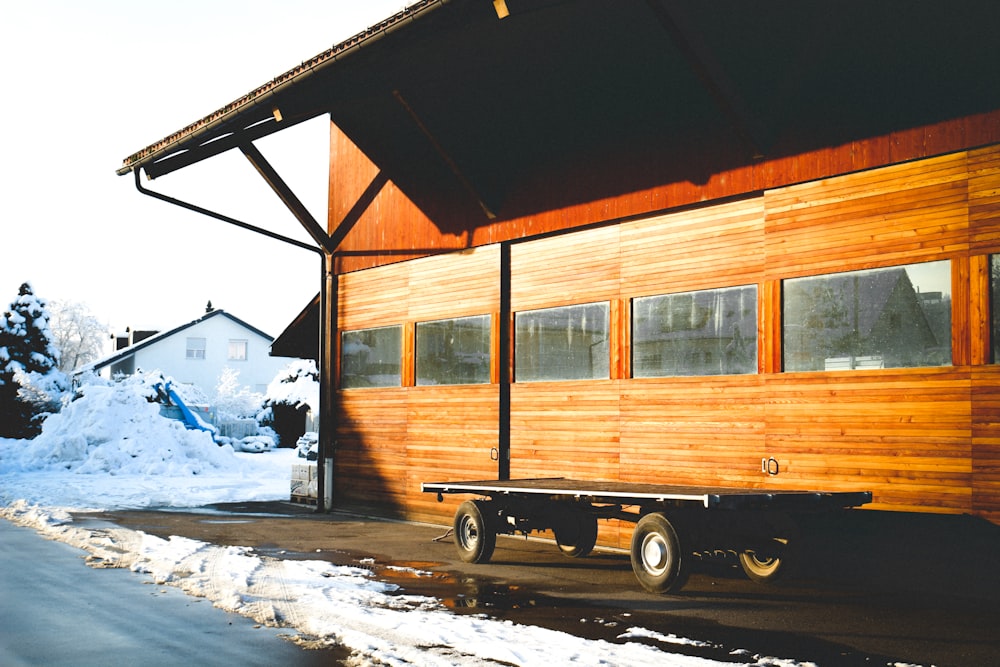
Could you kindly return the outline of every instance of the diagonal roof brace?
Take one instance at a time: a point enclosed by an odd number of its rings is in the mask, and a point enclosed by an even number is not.
[[[331,240],[329,235],[310,213],[277,172],[254,145],[250,142],[240,143],[239,148],[259,173],[323,251],[328,254],[332,254],[336,248],[331,245]]]
[[[718,107],[729,120],[737,134],[750,151],[754,160],[764,158],[769,140],[764,126],[751,111],[744,98],[739,92],[736,86],[693,25],[681,3],[671,0],[646,0],[649,6],[661,24],[668,33]]]

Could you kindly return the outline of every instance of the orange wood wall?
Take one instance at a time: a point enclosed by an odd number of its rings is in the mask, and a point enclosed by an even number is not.
[[[515,383],[511,389],[511,476],[565,476],[645,482],[716,484],[768,488],[872,489],[876,508],[946,512],[971,512],[1000,521],[1000,367],[988,364],[987,254],[1000,252],[1000,144],[770,189],[739,200],[519,242],[511,247],[511,310],[609,300],[613,313],[628,313],[630,299],[645,295],[756,283],[760,300],[759,375],[721,377],[629,379],[627,362],[612,363],[612,378],[598,381]],[[786,278],[944,259],[953,262],[953,365],[937,368],[780,373],[780,281]],[[497,443],[498,384],[460,387],[407,387],[339,391],[345,422],[338,429],[336,492],[347,499],[384,504],[415,518],[448,521],[459,497],[440,505],[418,489],[421,481],[494,478],[497,470],[489,452]],[[340,328],[350,329],[486,313],[499,317],[499,247],[495,245],[343,274],[340,278]],[[614,336],[616,358],[627,360],[627,330]],[[761,459],[772,456],[781,464],[778,476],[761,474]],[[395,201],[408,223],[420,214]],[[391,201],[400,194],[388,190],[381,195]],[[365,230],[355,242],[368,243]]]
[[[487,224],[470,220],[468,230],[457,234],[442,232],[390,182],[367,210],[344,243],[337,270],[347,272],[440,252],[505,241],[611,221],[638,217],[682,207],[791,185],[1000,142],[1000,110],[993,112],[900,131],[887,135],[781,158],[765,159],[757,163],[712,174],[705,183],[675,182],[617,197],[587,202],[566,208],[547,210],[543,200],[535,207],[545,212],[515,219],[499,219]],[[335,125],[331,125],[329,227],[338,225],[379,171]],[[540,187],[539,197],[544,197],[545,187]]]

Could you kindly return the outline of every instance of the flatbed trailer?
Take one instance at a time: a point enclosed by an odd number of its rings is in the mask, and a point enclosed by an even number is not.
[[[422,492],[436,493],[440,502],[446,494],[474,494],[480,497],[460,504],[454,518],[454,540],[461,560],[471,563],[487,563],[492,556],[498,534],[528,534],[533,531],[552,530],[560,551],[570,557],[586,557],[596,545],[599,519],[613,519],[635,523],[630,549],[631,566],[641,586],[649,592],[660,594],[680,589],[686,577],[686,562],[695,552],[734,552],[748,578],[765,584],[777,578],[795,540],[797,522],[810,513],[836,511],[871,503],[871,491],[833,492],[663,485],[550,478],[422,483]]]

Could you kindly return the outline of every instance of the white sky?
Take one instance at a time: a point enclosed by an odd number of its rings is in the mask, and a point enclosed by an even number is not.
[[[31,282],[38,297],[83,302],[110,330],[171,328],[201,316],[208,301],[276,337],[320,288],[320,261],[317,255],[138,194],[131,176],[118,177],[114,172],[127,156],[201,118],[304,61],[402,9],[408,0],[135,0],[34,0],[6,4],[0,28],[0,78],[5,82],[0,122],[3,133],[0,171],[0,309],[6,309],[23,281]],[[148,183],[148,187],[307,242],[308,237],[242,155],[235,151]],[[256,143],[317,219],[325,224],[328,127],[323,117]]]

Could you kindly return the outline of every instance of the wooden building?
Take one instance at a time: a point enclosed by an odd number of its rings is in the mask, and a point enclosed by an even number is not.
[[[420,492],[421,481],[545,477],[786,489],[873,490],[877,509],[974,514],[1000,522],[1000,313],[993,306],[1000,281],[1000,58],[1000,4],[990,1],[925,2],[764,3],[645,0],[424,0],[127,159],[119,172],[158,177],[229,149],[241,149],[316,238],[330,274],[321,296],[275,344],[287,353],[324,359],[328,420],[322,423],[335,502],[363,503],[414,518],[448,521],[455,505]],[[251,142],[320,113],[331,117],[329,210],[322,234]],[[626,528],[602,527],[604,542],[627,544]]]

